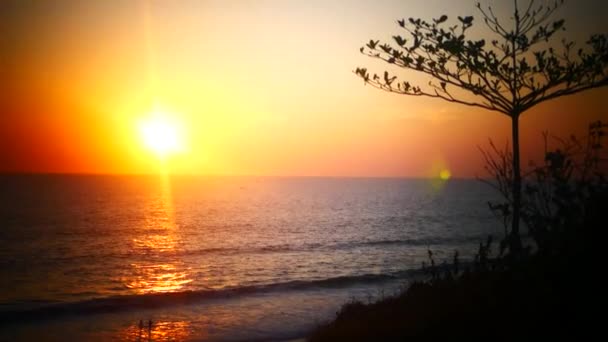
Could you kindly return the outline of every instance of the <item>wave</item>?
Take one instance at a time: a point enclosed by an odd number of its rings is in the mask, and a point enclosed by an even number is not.
[[[269,253],[304,252],[321,252],[325,251],[334,252],[341,249],[341,251],[364,248],[390,246],[410,246],[421,247],[448,246],[468,244],[474,244],[487,239],[487,235],[480,236],[454,237],[437,237],[406,239],[392,239],[323,243],[289,244],[283,244],[248,247],[214,247],[189,250],[168,250],[165,253],[177,256],[218,255],[264,254]],[[132,254],[102,254],[89,254],[73,256],[62,256],[48,259],[49,262],[73,262],[78,259],[115,258],[119,259],[130,258]],[[0,260],[0,265],[10,266],[9,264],[10,260]]]
[[[360,246],[393,245],[425,246],[450,245],[469,243],[472,243],[480,241],[485,241],[487,238],[487,236],[475,236],[471,237],[469,236],[467,237],[451,237],[447,238],[439,237],[428,238],[408,239],[397,239],[377,240],[358,242],[353,243],[352,245]]]
[[[232,248],[228,247],[222,247],[208,248],[179,252],[188,255],[221,254],[247,254],[270,253],[320,251],[329,250],[327,251],[344,250],[369,247],[394,245],[403,246],[429,246],[454,245],[472,243],[476,243],[480,241],[486,241],[488,235],[480,236],[454,237],[445,238],[441,237],[410,239],[396,239],[374,240],[330,243],[286,244],[271,245],[258,247]]]
[[[342,288],[357,285],[380,283],[395,280],[404,280],[415,277],[421,270],[403,270],[385,274],[371,274],[344,276],[314,280],[295,280],[287,282],[229,288],[214,290],[201,290],[134,295],[125,295],[100,298],[76,302],[69,302],[55,303],[32,309],[22,310],[13,310],[0,312],[0,326],[11,323],[43,320],[76,315],[88,315],[136,310],[161,308],[171,306],[191,304],[209,299],[235,298],[251,294],[267,292],[281,292],[295,290]]]

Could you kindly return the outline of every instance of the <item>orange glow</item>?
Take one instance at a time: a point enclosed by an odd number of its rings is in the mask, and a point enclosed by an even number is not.
[[[182,270],[181,269],[180,265],[170,264],[162,264],[146,265],[132,264],[134,271],[135,277],[126,284],[126,287],[133,290],[138,294],[153,293],[174,292],[182,289],[184,285],[185,285],[193,281],[188,277],[188,273]]]
[[[452,177],[473,177],[483,173],[483,162],[477,148],[491,137],[500,145],[509,138],[510,121],[504,116],[440,101],[387,94],[366,86],[351,72],[359,65],[378,71],[389,68],[359,54],[358,48],[371,38],[388,40],[400,31],[394,20],[404,17],[435,18],[438,8],[421,1],[393,2],[369,2],[285,1],[273,0],[258,2],[234,0],[229,7],[223,2],[156,2],[143,0],[136,2],[90,1],[54,9],[48,2],[29,2],[0,11],[0,72],[3,80],[0,91],[0,172],[158,173],[159,159],[169,159],[170,173],[305,176],[395,176],[428,177],[438,155],[444,156]],[[521,117],[522,164],[542,150],[541,132],[546,129],[557,135],[580,134],[590,121],[608,117],[607,88],[541,105]],[[590,33],[604,31],[604,19],[591,2],[587,4],[567,3],[559,16],[565,16],[568,28],[566,35],[582,43]],[[441,2],[443,12],[460,15],[476,11],[468,0]],[[403,76],[413,83],[426,84],[428,79],[414,73]],[[141,123],[158,113],[172,123]],[[156,113],[150,111],[158,102],[167,107]],[[508,4],[501,4],[496,11],[508,10]]]
[[[138,322],[135,322],[124,329],[116,336],[111,336],[111,339],[117,338],[122,341],[185,341],[189,339],[192,330],[189,323],[185,321],[167,321],[162,320],[153,322],[150,330],[148,326],[148,321],[142,321],[142,326],[140,327]]]
[[[175,222],[171,186],[168,174],[160,172],[159,195],[157,200],[149,203],[147,208],[149,212],[146,226],[140,227],[141,237],[133,240],[133,248],[137,250],[152,250],[156,253],[166,253],[170,255],[175,250],[178,243],[178,229]],[[162,263],[153,262],[131,263],[132,274],[122,280],[126,287],[139,294],[151,293],[174,292],[180,290],[189,283],[193,281],[189,273],[189,268],[183,265],[181,261],[174,258],[165,258]]]

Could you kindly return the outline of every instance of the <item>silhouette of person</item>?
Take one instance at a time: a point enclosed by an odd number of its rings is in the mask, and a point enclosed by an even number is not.
[[[139,323],[139,330],[138,341],[142,341],[141,340],[143,329],[143,320],[140,320]]]

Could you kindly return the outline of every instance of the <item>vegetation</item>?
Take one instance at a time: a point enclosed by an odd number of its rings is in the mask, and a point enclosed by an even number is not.
[[[432,282],[421,282],[413,284],[407,291],[398,296],[369,304],[355,302],[344,305],[334,321],[317,329],[310,337],[309,341],[402,341],[408,337],[429,339],[442,336],[454,339],[477,337],[487,337],[493,340],[516,340],[525,336],[541,336],[550,337],[579,331],[586,332],[593,323],[593,314],[588,311],[598,293],[582,285],[577,277],[586,275],[587,269],[566,275],[560,268],[565,264],[559,260],[553,262],[536,257],[511,268],[485,272],[465,273],[456,279],[447,278]],[[591,277],[597,281],[599,276]]]
[[[451,264],[437,265],[430,250],[427,271],[429,280],[416,283],[397,296],[374,303],[351,302],[344,305],[335,321],[320,327],[310,337],[310,341],[361,340],[402,340],[409,337],[489,337],[500,340],[511,340],[525,336],[559,337],[566,333],[584,333],[594,330],[595,319],[593,306],[602,290],[592,287],[600,282],[600,273],[596,270],[599,231],[606,223],[605,214],[608,210],[608,159],[602,144],[608,125],[598,121],[590,125],[588,136],[581,140],[573,136],[568,139],[554,138],[559,147],[549,150],[546,143],[544,162],[524,175],[525,187],[522,210],[524,221],[530,225],[531,237],[537,246],[535,253],[522,254],[517,258],[504,253],[506,242],[502,240],[500,251],[492,252],[492,237],[479,245],[479,250],[471,267],[463,267],[456,252]],[[502,151],[493,146],[492,150],[484,152],[488,170],[497,178],[494,184],[507,198],[510,194],[510,153],[508,149]],[[501,219],[511,214],[506,203],[491,204],[492,209],[499,212]]]
[[[426,74],[432,79],[425,88],[402,81],[385,71],[382,76],[372,74],[365,68],[357,68],[355,72],[365,83],[382,90],[410,96],[424,96],[498,112],[508,116],[512,123],[512,148],[499,149],[490,141],[490,148],[482,151],[487,170],[494,180],[488,182],[503,195],[503,202],[488,204],[505,225],[505,235],[498,250],[493,250],[492,237],[481,243],[475,259],[469,267],[463,267],[456,252],[451,264],[437,265],[429,249],[428,280],[416,283],[397,296],[372,303],[351,302],[344,305],[334,321],[320,327],[310,336],[310,341],[359,340],[403,340],[409,337],[487,337],[500,340],[513,340],[530,336],[559,337],[566,333],[584,334],[594,329],[594,304],[602,291],[593,285],[601,283],[597,268],[600,230],[606,223],[605,214],[608,210],[608,159],[603,145],[608,125],[600,121],[590,124],[587,137],[562,139],[544,134],[545,159],[522,174],[519,150],[519,118],[524,112],[545,101],[608,85],[608,35],[592,35],[585,48],[576,49],[573,42],[562,40],[560,50],[552,41],[557,33],[564,29],[564,20],[549,20],[562,1],[556,1],[549,7],[532,0],[522,10],[514,0],[513,26],[509,28],[488,8],[477,7],[493,38],[474,40],[466,38],[474,20],[473,16],[459,17],[455,25],[449,26],[447,14],[427,22],[420,19],[398,20],[407,37],[393,36],[395,45],[372,40],[360,50],[364,54],[404,69]],[[528,226],[530,243],[524,246],[520,233],[520,220]]]
[[[550,150],[550,137],[546,131],[543,135],[545,148],[544,153],[545,157],[542,163],[538,164],[531,162],[532,169],[523,175],[523,185],[522,218],[528,228],[535,247],[539,253],[551,255],[563,253],[567,250],[576,249],[572,244],[584,242],[588,239],[594,239],[599,231],[600,218],[597,205],[608,200],[605,196],[608,192],[608,183],[606,179],[607,155],[603,145],[608,125],[599,121],[589,124],[588,134],[583,140],[572,135],[567,139],[552,137],[554,143],[558,146]],[[511,219],[512,214],[509,203],[513,195],[510,185],[512,181],[510,169],[512,155],[508,149],[500,150],[490,141],[490,149],[482,152],[486,162],[486,170],[494,177],[494,182],[488,182],[503,195],[505,203],[489,203],[490,208],[506,223]],[[500,251],[505,249],[504,240]]]
[[[557,98],[608,85],[608,36],[604,34],[593,35],[588,39],[586,47],[578,48],[574,42],[562,40],[560,44],[555,44],[554,39],[559,31],[564,30],[564,20],[551,20],[552,15],[564,0],[556,1],[549,6],[543,1],[530,0],[527,6],[519,7],[515,0],[512,27],[507,27],[507,22],[497,17],[491,7],[484,9],[480,4],[476,5],[489,32],[487,39],[470,39],[469,31],[474,24],[474,16],[459,17],[453,26],[446,14],[429,21],[413,18],[398,20],[398,24],[405,32],[405,36],[395,35],[393,44],[372,40],[360,49],[362,53],[400,68],[428,75],[431,79],[425,87],[398,80],[386,70],[382,76],[372,74],[365,68],[357,68],[355,72],[365,83],[382,90],[408,96],[424,96],[481,108],[507,115],[512,121],[512,149],[510,157],[510,195],[508,199],[510,226],[508,245],[512,255],[517,254],[522,250],[520,234],[520,220],[522,216],[522,178],[520,168],[519,121],[521,115],[540,103]]]

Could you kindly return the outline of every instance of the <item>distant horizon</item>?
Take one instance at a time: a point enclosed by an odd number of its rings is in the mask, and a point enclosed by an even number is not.
[[[242,178],[308,178],[331,179],[393,179],[416,180],[436,180],[440,177],[410,176],[384,176],[380,175],[376,176],[352,175],[353,176],[345,175],[266,175],[244,174],[218,174],[170,173],[166,174],[160,173],[94,173],[72,172],[0,172],[0,177],[5,176],[105,176],[146,177],[157,177],[161,176],[176,177],[211,177]],[[488,177],[486,178],[473,176],[473,177],[457,177],[451,177],[444,181],[461,180],[489,180],[494,178]]]

